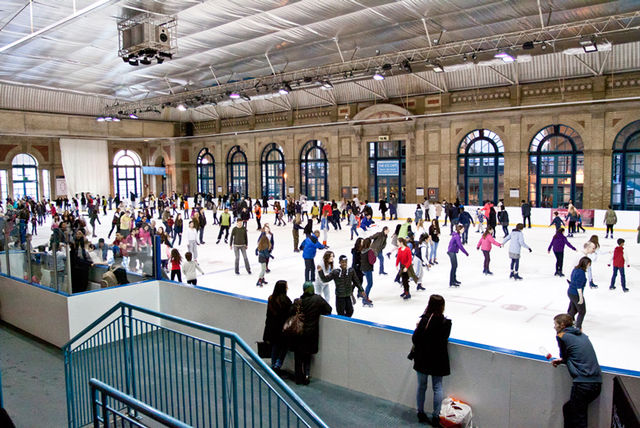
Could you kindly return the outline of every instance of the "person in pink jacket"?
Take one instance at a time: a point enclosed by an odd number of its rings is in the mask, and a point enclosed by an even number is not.
[[[502,247],[502,245],[494,239],[491,228],[487,228],[487,230],[483,234],[481,238],[478,243],[477,248],[479,250],[481,249],[484,256],[484,267],[483,274],[488,275],[494,275],[489,269],[490,259],[490,252],[493,245],[500,247]]]

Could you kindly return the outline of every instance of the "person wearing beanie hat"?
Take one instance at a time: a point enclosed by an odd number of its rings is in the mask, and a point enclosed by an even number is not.
[[[301,297],[295,300],[292,306],[290,315],[294,315],[299,308],[304,317],[303,328],[303,334],[293,339],[292,347],[295,353],[295,376],[296,384],[301,384],[308,385],[310,381],[310,369],[311,355],[318,353],[319,331],[319,319],[321,315],[327,315],[332,312],[332,308],[321,296],[314,293],[314,284],[310,281],[305,281],[303,285],[303,293]]]

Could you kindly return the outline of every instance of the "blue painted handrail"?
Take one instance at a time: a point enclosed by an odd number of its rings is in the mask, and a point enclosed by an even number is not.
[[[0,368],[0,408],[4,408],[3,402],[2,385],[2,372]]]
[[[127,421],[131,424],[137,424],[136,419],[130,415],[132,410],[143,414],[169,428],[191,428],[191,426],[184,423],[114,388],[96,379],[91,378],[90,381],[93,415],[93,423],[94,427],[111,427],[110,423],[111,417],[119,416],[122,419]],[[121,405],[119,408],[114,408],[108,405],[110,399]],[[126,405],[128,412],[124,413],[118,410]],[[118,424],[114,422],[114,427]]]
[[[78,427],[90,423],[91,397],[88,386],[90,378],[98,378],[130,396],[180,420],[199,426],[216,426],[229,427],[261,425],[286,425],[327,427],[324,423],[255,353],[236,333],[231,332],[148,309],[120,302],[71,339],[64,347],[69,427]],[[165,326],[178,325],[218,338],[218,344]]]

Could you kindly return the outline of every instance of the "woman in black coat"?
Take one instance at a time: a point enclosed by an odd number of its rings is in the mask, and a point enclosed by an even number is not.
[[[327,315],[331,313],[332,308],[320,295],[314,294],[314,284],[308,280],[303,286],[304,293],[300,298],[295,301],[291,308],[290,316],[296,313],[296,305],[300,305],[302,314],[304,315],[303,334],[295,339],[294,343],[295,357],[295,368],[296,384],[301,384],[308,385],[310,376],[310,365],[311,355],[318,353],[319,331],[319,319],[321,315]]]
[[[275,285],[272,295],[269,297],[264,331],[263,336],[263,341],[272,344],[271,361],[271,368],[277,373],[281,368],[288,349],[288,343],[286,338],[282,332],[284,324],[290,314],[292,303],[287,294],[287,282],[284,280],[278,280]]]
[[[417,373],[418,380],[417,395],[417,417],[420,422],[429,422],[433,426],[440,426],[439,419],[441,404],[444,397],[442,383],[443,377],[450,374],[450,366],[447,346],[451,328],[451,321],[443,316],[445,301],[441,295],[431,295],[428,305],[415,330],[412,337],[414,348],[413,353],[414,369]],[[424,411],[424,404],[429,374],[432,378],[434,394],[433,407],[433,413],[429,418]]]

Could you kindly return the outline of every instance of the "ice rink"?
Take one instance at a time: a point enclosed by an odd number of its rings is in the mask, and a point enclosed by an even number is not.
[[[438,253],[438,264],[424,274],[423,284],[427,291],[416,291],[415,284],[411,282],[412,299],[405,301],[400,296],[402,289],[395,281],[395,258],[385,259],[385,268],[389,275],[378,275],[378,260],[374,268],[374,283],[370,296],[374,303],[372,308],[363,307],[359,300],[355,306],[354,318],[410,329],[414,328],[432,293],[440,294],[446,298],[445,314],[453,321],[451,338],[541,355],[541,347],[558,355],[552,316],[566,311],[569,303],[566,281],[581,254],[566,248],[563,278],[555,277],[555,256],[546,251],[555,230],[551,227],[535,227],[524,231],[525,240],[534,252],[523,251],[520,263],[521,282],[509,279],[509,261],[507,248],[494,247],[491,253],[492,276],[483,276],[483,255],[476,247],[480,234],[471,229],[467,249],[471,256],[459,255],[458,279],[463,283],[459,288],[448,288],[450,264],[446,251],[449,240],[449,228],[443,228]],[[588,230],[568,239],[579,251],[592,234],[599,235],[601,246],[598,259],[593,264],[594,282],[600,287],[596,289],[585,288],[585,296],[587,311],[583,329],[593,342],[601,365],[640,372],[640,291],[638,284],[640,252],[635,232],[616,232],[615,237],[626,239],[625,252],[631,261],[631,267],[626,269],[628,293],[623,293],[618,280],[616,290],[609,290],[612,268],[608,266],[616,239],[604,239],[604,230]],[[286,279],[289,284],[289,296],[292,300],[302,294],[302,284],[304,280],[304,264],[301,253],[293,253],[292,226],[272,227],[275,243],[266,285],[262,288],[255,287],[260,269],[255,250],[259,233],[253,218],[249,223],[249,258],[253,274],[247,274],[241,259],[239,275],[234,274],[234,252],[223,242],[215,244],[219,226],[212,225],[212,213],[207,211],[208,222],[204,236],[205,244],[198,247],[199,262],[206,275],[198,277],[198,286],[267,300],[277,279]],[[328,244],[337,257],[343,254],[348,255],[351,264],[351,250],[353,243],[343,221],[343,230],[329,231]],[[397,222],[377,220],[376,226],[359,236],[369,236],[386,226],[390,227],[390,237]],[[97,231],[98,237],[106,237],[111,224],[111,213],[107,213]],[[48,226],[44,226],[41,235],[33,241],[39,244],[49,233]],[[262,224],[273,224],[274,214],[263,215]],[[182,255],[188,250],[184,239],[177,247]],[[316,264],[320,263],[324,250],[318,250]],[[500,243],[504,234],[499,229],[496,238]],[[333,292],[330,304],[336,309]]]

